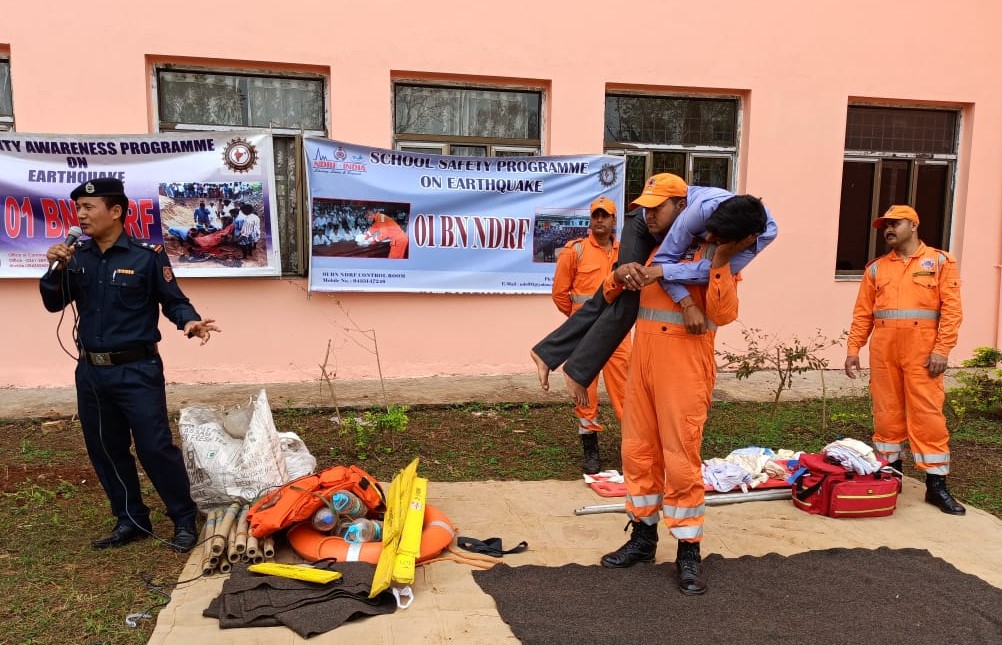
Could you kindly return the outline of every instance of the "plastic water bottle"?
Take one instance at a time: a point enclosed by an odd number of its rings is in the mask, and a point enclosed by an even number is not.
[[[312,519],[312,525],[317,530],[326,533],[334,532],[339,527],[340,517],[326,505],[318,509],[315,513]]]
[[[368,509],[365,503],[356,495],[349,491],[338,491],[331,498],[331,504],[334,510],[337,514],[351,518],[362,518],[367,514]]]
[[[364,518],[359,518],[354,520],[342,528],[342,536],[346,542],[353,543],[372,542],[381,540],[382,534],[382,526],[381,522]]]

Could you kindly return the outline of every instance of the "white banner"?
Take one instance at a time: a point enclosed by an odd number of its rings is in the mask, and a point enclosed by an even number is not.
[[[207,276],[280,275],[281,268],[277,242],[274,237],[277,227],[271,135],[258,132],[193,132],[149,135],[88,135],[0,134],[0,203],[3,207],[3,224],[0,228],[0,277],[39,277],[47,270],[46,248],[65,239],[69,228],[77,224],[76,206],[68,196],[77,185],[97,177],[116,177],[122,180],[130,203],[124,222],[127,234],[147,243],[163,244],[178,276]]]
[[[550,293],[555,260],[565,243],[588,234],[590,203],[599,196],[609,197],[622,212],[624,189],[624,159],[612,156],[508,157],[453,157],[371,148],[325,139],[307,138],[304,142],[310,200],[311,232],[310,289],[321,291],[374,291],[450,293]]]

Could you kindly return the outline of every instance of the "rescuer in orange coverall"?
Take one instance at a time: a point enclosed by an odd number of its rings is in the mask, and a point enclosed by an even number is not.
[[[563,315],[570,316],[594,295],[612,269],[618,258],[619,242],[615,240],[616,205],[606,197],[600,197],[590,204],[590,234],[586,237],[568,242],[558,256],[552,288],[552,300]],[[587,474],[595,474],[601,470],[598,434],[604,427],[597,421],[598,403],[598,378],[587,389],[588,405],[575,404],[575,409],[583,450],[582,470]],[[602,372],[606,389],[617,417],[622,420],[624,391],[631,344],[628,334],[604,366]]]
[[[620,568],[654,560],[658,537],[659,515],[678,542],[676,562],[679,589],[686,594],[703,594],[706,589],[700,555],[705,498],[700,447],[716,375],[714,344],[715,328],[732,321],[738,316],[737,277],[731,274],[730,259],[755,243],[758,235],[766,230],[766,208],[755,197],[739,196],[754,207],[739,209],[741,216],[729,218],[717,212],[706,222],[706,239],[683,257],[683,261],[699,261],[704,253],[711,262],[708,285],[688,285],[689,295],[676,304],[658,283],[660,268],[631,263],[621,266],[605,281],[605,292],[610,299],[625,288],[643,285],[627,384],[622,431],[622,459],[627,490],[626,507],[632,528],[631,538],[621,548],[602,557],[603,567]],[[657,237],[663,236],[685,203],[684,198],[672,198],[646,211],[647,227]],[[688,331],[685,311],[694,306],[705,316],[700,333]],[[706,242],[718,242],[715,252]]]
[[[943,377],[950,352],[956,344],[962,313],[958,266],[950,254],[925,245],[918,237],[919,217],[911,206],[895,205],[873,223],[874,228],[881,229],[891,252],[870,262],[865,269],[854,309],[845,362],[845,373],[854,379],[860,368],[859,352],[872,333],[870,352],[871,373],[870,388],[873,403],[874,445],[876,452],[900,472],[902,465],[903,443],[908,440],[915,466],[926,473],[926,501],[946,513],[963,516],[966,509],[951,496],[946,483],[950,463],[949,434],[942,410],[945,397]]]
[[[379,211],[374,210],[369,212],[368,216],[373,222],[369,229],[367,236],[376,241],[390,240],[390,249],[388,259],[406,259],[409,240],[408,236],[394,219]]]

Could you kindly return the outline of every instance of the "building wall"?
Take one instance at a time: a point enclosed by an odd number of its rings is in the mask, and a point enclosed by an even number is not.
[[[423,5],[401,1],[342,3],[296,0],[281,3],[177,0],[169,5],[95,0],[88,3],[8,1],[0,12],[0,51],[10,56],[16,126],[19,133],[145,133],[156,131],[152,94],[152,65],[160,62],[321,72],[330,77],[330,137],[366,145],[392,147],[392,79],[418,77],[528,83],[545,89],[543,154],[581,154],[602,152],[604,94],[611,89],[726,91],[744,97],[738,190],[762,196],[780,224],[780,239],[748,268],[742,286],[741,324],[782,336],[837,335],[848,326],[858,282],[833,278],[847,104],[856,99],[962,108],[963,127],[956,179],[951,250],[960,259],[966,314],[953,363],[967,357],[974,346],[1002,345],[999,328],[1002,237],[1002,83],[1000,79],[1002,4],[980,0],[960,0],[948,6],[929,0],[882,3],[719,0],[713,3],[620,2],[512,2],[480,6],[449,0]],[[527,349],[562,320],[547,296],[307,294],[304,280],[283,278],[222,280],[189,278],[181,284],[203,316],[216,319],[224,331],[203,348],[163,324],[168,380],[180,382],[262,382],[315,380],[326,357],[329,374],[347,379],[436,375],[530,372]],[[69,348],[71,321],[43,311],[34,280],[0,280],[0,294],[6,315],[0,353],[0,388],[71,384],[72,366],[55,341],[59,328]],[[740,326],[722,331],[719,343],[740,347]],[[844,353],[837,348],[829,356],[839,366]]]

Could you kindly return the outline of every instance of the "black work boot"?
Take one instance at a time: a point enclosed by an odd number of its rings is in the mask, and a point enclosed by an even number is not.
[[[198,533],[196,527],[195,520],[179,523],[175,527],[174,535],[170,547],[175,551],[179,553],[187,553],[191,551],[198,542]]]
[[[896,471],[898,471],[892,475],[900,480],[903,478],[903,460],[899,459],[889,463],[888,466]]]
[[[615,551],[604,555],[600,562],[602,566],[609,568],[625,568],[641,562],[653,562],[655,556],[658,539],[657,525],[648,525],[641,522],[631,521],[626,526],[632,526],[632,533],[630,539],[621,547]]]
[[[965,507],[955,500],[948,490],[946,483],[946,477],[942,475],[934,475],[928,474],[926,477],[926,488],[925,501],[935,506],[945,513],[956,515],[964,515],[966,511]]]
[[[689,595],[696,595],[703,594],[706,590],[706,585],[703,579],[703,571],[700,553],[700,543],[679,541],[677,550],[676,565],[678,576],[678,586],[682,593]]]
[[[601,468],[597,433],[580,434],[583,450],[583,455],[582,468],[584,473],[589,475],[599,473]]]

